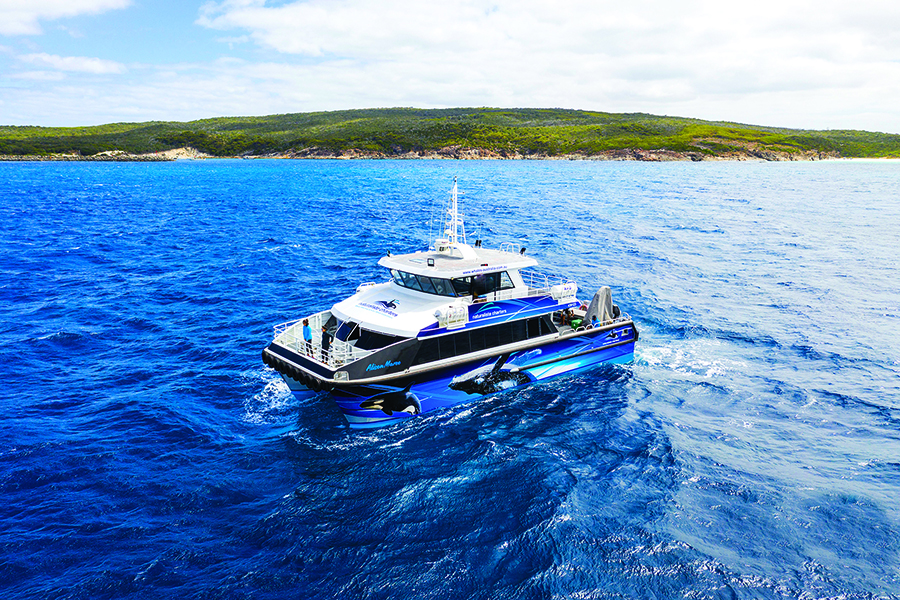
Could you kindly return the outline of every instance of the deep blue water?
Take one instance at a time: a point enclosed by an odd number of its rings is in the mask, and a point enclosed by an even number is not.
[[[900,595],[900,166],[894,162],[683,163],[376,161],[190,161],[160,164],[0,163],[0,598],[864,598]],[[407,251],[421,247],[457,174],[470,231],[480,228],[487,246],[515,240],[550,269],[575,274],[587,295],[606,283],[642,332],[634,361],[526,387],[376,431],[350,431],[326,395],[296,399],[259,358],[274,324],[325,308],[363,282],[383,277],[374,263],[386,250]]]

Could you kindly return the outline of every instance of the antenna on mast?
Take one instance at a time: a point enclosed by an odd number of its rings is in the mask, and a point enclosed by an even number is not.
[[[467,245],[466,236],[463,219],[458,210],[458,193],[457,178],[454,176],[453,185],[451,190],[450,205],[446,214],[446,226],[444,230],[444,238],[436,240],[435,247],[440,252],[448,251],[451,255],[455,252],[458,252],[461,258],[474,260],[476,256],[475,252]]]
[[[460,241],[464,244],[466,243],[466,237],[463,220],[458,210],[458,193],[457,178],[454,176],[453,185],[451,190],[450,207],[448,210],[448,218],[447,227],[445,231],[446,238],[451,246],[457,245]],[[462,235],[458,234],[460,229],[462,230]]]

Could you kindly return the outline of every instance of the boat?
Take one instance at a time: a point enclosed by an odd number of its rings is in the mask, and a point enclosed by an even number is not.
[[[380,427],[460,403],[606,363],[631,362],[639,334],[631,317],[613,304],[610,287],[600,287],[587,304],[577,298],[578,286],[571,278],[544,273],[524,248],[508,241],[489,249],[478,239],[468,245],[463,218],[459,211],[459,187],[454,179],[439,238],[427,250],[381,257],[378,262],[391,276],[386,281],[361,283],[352,295],[325,310],[274,326],[274,338],[262,352],[263,363],[277,371],[294,393],[308,395],[309,391],[329,393],[352,428]]]

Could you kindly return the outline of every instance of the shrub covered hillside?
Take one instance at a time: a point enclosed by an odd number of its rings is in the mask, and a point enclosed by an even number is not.
[[[291,156],[364,156],[541,157],[574,156],[655,160],[754,157],[768,159],[842,157],[900,157],[900,135],[855,131],[808,131],[642,114],[618,114],[564,109],[505,109],[481,108],[431,109],[396,108],[289,114],[260,117],[229,117],[186,122],[118,123],[92,127],[56,128],[0,126],[0,155],[95,154],[114,151],[142,154],[188,146],[214,156],[284,155]]]

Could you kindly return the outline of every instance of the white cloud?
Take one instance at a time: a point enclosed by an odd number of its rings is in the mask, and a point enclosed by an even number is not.
[[[820,103],[837,102],[836,98],[856,95],[858,105],[879,105],[885,86],[895,91],[900,82],[900,32],[890,24],[900,23],[900,4],[894,0],[860,0],[851,4],[835,0],[761,0],[751,5],[708,0],[665,2],[657,0],[575,0],[554,4],[541,0],[446,0],[438,4],[411,0],[311,0],[270,5],[264,0],[227,0],[204,4],[197,23],[213,29],[244,32],[263,49],[281,54],[287,62],[301,61],[317,74],[329,72],[329,77],[306,77],[303,82],[311,97],[328,98],[337,81],[345,81],[344,98],[362,96],[360,107],[395,101],[403,105],[456,106],[460,105],[551,106],[672,113],[674,107],[692,105],[716,118],[728,118],[728,108],[736,103],[756,109],[729,118],[762,123],[794,111],[790,104],[804,104],[821,93]],[[802,126],[828,127],[837,121],[803,119]],[[367,94],[359,93],[364,81]]]
[[[32,35],[42,33],[39,21],[44,20],[71,17],[84,14],[97,14],[108,10],[125,8],[130,5],[131,0],[0,0],[0,35]]]
[[[65,57],[43,53],[36,53],[20,56],[20,60],[38,66],[51,68],[60,71],[64,71],[97,74],[120,74],[126,71],[125,66],[117,62],[108,60],[90,57],[79,57],[75,56]]]
[[[392,106],[444,107],[471,106],[579,108],[615,112],[643,112],[801,128],[848,128],[900,132],[900,115],[895,106],[900,86],[900,1],[859,0],[851,5],[835,0],[759,0],[751,5],[708,0],[665,2],[661,0],[571,0],[557,4],[539,0],[445,0],[439,3],[404,0],[310,0],[306,1],[226,0],[204,4],[196,23],[222,32],[222,50],[233,44],[246,60],[230,59],[201,64],[139,66],[131,61],[127,76],[96,82],[95,73],[123,73],[124,67],[117,63],[33,54],[32,87],[0,88],[6,118],[22,123],[82,124],[145,119],[182,120],[225,115],[249,115]],[[97,103],[71,103],[72,98],[109,98]],[[66,74],[64,82],[54,82],[52,72]],[[10,4],[0,0],[0,15]]]
[[[615,72],[602,81],[582,81],[576,86],[535,86],[528,73],[520,72],[495,80],[485,76],[469,77],[466,64],[453,66],[460,71],[450,77],[420,72],[414,86],[399,78],[393,65],[376,61],[363,69],[354,60],[333,60],[322,63],[296,64],[225,59],[208,64],[169,65],[164,68],[131,66],[127,75],[100,82],[71,71],[64,81],[49,81],[26,88],[0,88],[0,102],[4,107],[4,121],[17,124],[86,125],[120,121],[179,120],[184,121],[217,116],[242,116],[355,108],[402,106],[431,107],[479,106],[573,107],[616,112],[644,112],[797,128],[845,128],[900,132],[900,120],[895,105],[900,92],[899,78],[878,77],[882,87],[873,90],[867,102],[861,104],[859,92],[853,88],[776,90],[737,92],[721,90],[713,80],[710,89],[698,89],[682,78],[634,80]]]
[[[64,74],[58,71],[26,71],[17,73],[11,76],[12,79],[22,80],[45,81],[59,81],[65,78]]]

